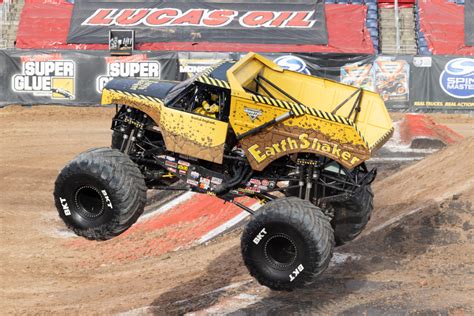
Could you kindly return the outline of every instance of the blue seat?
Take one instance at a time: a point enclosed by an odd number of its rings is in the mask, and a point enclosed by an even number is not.
[[[369,34],[370,32],[371,37],[375,37],[378,38],[379,33],[377,29],[370,28],[369,30]]]
[[[375,20],[367,20],[366,22],[366,26],[369,28],[378,28],[378,22]]]
[[[325,3],[328,4],[335,4],[336,2],[336,0],[325,0]]]
[[[465,3],[465,0],[457,0],[456,3],[462,5],[466,4]]]
[[[337,0],[337,3],[340,4],[348,4],[348,0]]]
[[[377,4],[375,3],[367,3],[368,10],[378,11],[377,10]]]
[[[369,11],[368,10],[367,17],[368,21],[370,19],[376,20],[378,19],[378,15],[377,12]]]
[[[428,46],[428,44],[427,40],[423,37],[419,37],[418,40],[417,38],[419,46]]]
[[[352,4],[363,4],[363,0],[352,0],[352,2],[351,0]]]
[[[377,0],[365,0],[364,2],[367,4],[371,3],[376,4],[377,2]]]
[[[429,51],[428,47],[419,47],[418,51],[420,55],[431,55],[433,54]]]

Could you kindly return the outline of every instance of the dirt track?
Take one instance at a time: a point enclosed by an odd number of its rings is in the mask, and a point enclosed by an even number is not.
[[[1,280],[0,310],[5,313],[74,313],[101,314],[127,311],[146,306],[155,306],[137,310],[146,313],[179,313],[196,310],[230,312],[236,309],[249,313],[278,311],[283,314],[293,312],[332,314],[433,313],[467,315],[474,313],[474,252],[472,210],[474,198],[474,138],[469,138],[384,179],[379,178],[374,186],[376,197],[376,211],[364,235],[356,241],[336,250],[339,263],[335,263],[312,288],[290,293],[275,293],[257,285],[249,276],[241,263],[238,232],[231,233],[205,246],[158,256],[149,255],[133,261],[103,260],[97,249],[90,250],[86,247],[69,247],[72,238],[57,233],[64,227],[57,217],[52,198],[53,183],[60,168],[77,153],[91,147],[108,146],[110,139],[110,120],[114,109],[41,107],[31,108],[8,107],[0,110],[0,160]],[[467,117],[455,122],[440,116],[442,122],[459,124],[459,130],[470,132],[474,119]],[[409,212],[413,213],[390,225],[386,222]]]

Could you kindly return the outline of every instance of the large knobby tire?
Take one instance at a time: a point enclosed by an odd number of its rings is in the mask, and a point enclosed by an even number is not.
[[[336,244],[338,246],[350,241],[357,237],[364,229],[370,219],[373,208],[373,193],[369,184],[360,188],[356,192],[350,199],[343,202],[334,202],[330,204],[334,209],[334,217],[332,222],[334,229]]]
[[[57,178],[54,193],[55,205],[61,218],[69,228],[79,235],[91,240],[106,240],[118,235],[128,229],[138,218],[142,214],[146,200],[146,188],[144,178],[137,166],[124,154],[117,150],[108,148],[98,148],[81,153],[66,165]]]
[[[264,205],[247,225],[244,230],[241,241],[241,249],[244,262],[252,276],[256,278],[259,283],[274,290],[284,290],[289,291],[293,289],[302,287],[310,283],[327,268],[331,258],[334,245],[334,233],[328,218],[324,215],[320,209],[309,202],[295,197],[276,199]]]

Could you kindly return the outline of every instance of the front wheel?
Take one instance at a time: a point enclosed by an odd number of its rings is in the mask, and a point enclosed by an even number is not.
[[[332,255],[334,244],[334,233],[328,218],[324,215],[320,209],[309,202],[295,197],[279,199],[269,202],[260,209],[258,213],[248,224],[243,233],[241,241],[241,247],[243,259],[251,275],[255,277],[259,283],[274,290],[284,290],[289,291],[309,284],[327,268]]]
[[[59,215],[66,225],[78,235],[93,240],[106,240],[118,235],[128,229],[138,218],[142,214],[146,200],[146,188],[144,178],[137,166],[131,161],[129,157],[116,149],[104,148],[97,148],[82,153],[69,162],[60,173],[55,183],[54,198]]]

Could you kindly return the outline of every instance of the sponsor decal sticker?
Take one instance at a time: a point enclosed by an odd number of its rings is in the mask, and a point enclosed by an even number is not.
[[[474,97],[474,59],[470,58],[457,58],[448,62],[440,76],[439,82],[441,87],[445,93],[452,97],[460,99],[465,99]]]
[[[246,112],[247,114],[252,121],[252,122],[259,118],[262,114],[262,110],[258,109],[254,109],[245,107],[244,110],[245,114]]]
[[[202,177],[201,176],[200,181],[199,187],[202,189],[207,190],[209,188],[210,184],[210,180],[211,179]]]
[[[178,164],[186,166],[188,166],[189,168],[190,164],[190,163],[186,161],[180,160],[179,159]]]
[[[178,166],[178,170],[183,171],[185,171],[185,174],[188,169],[188,166],[183,165],[179,164]]]
[[[218,185],[222,183],[223,180],[221,178],[213,177],[211,179],[211,183],[214,184]]]
[[[178,166],[176,162],[166,161],[165,164],[167,166],[174,167],[172,168],[177,168],[177,166]]]
[[[176,168],[168,167],[167,166],[167,170],[173,173],[176,173],[177,171],[177,169]]]
[[[193,186],[197,186],[200,184],[196,181],[191,179],[188,179],[186,182],[191,185]]]

